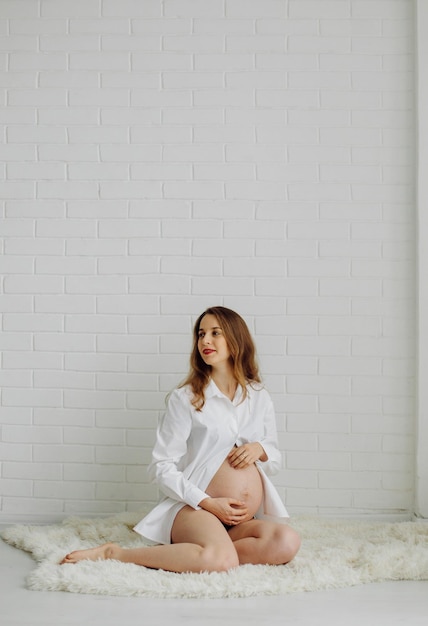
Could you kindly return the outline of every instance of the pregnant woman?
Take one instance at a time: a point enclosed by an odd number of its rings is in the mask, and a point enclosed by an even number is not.
[[[232,310],[220,306],[207,309],[195,323],[190,373],[180,387],[171,393],[166,412],[159,425],[149,473],[165,495],[160,503],[135,526],[134,530],[157,545],[127,549],[110,543],[91,549],[72,552],[63,559],[62,564],[73,563],[85,559],[112,559],[177,572],[225,571],[243,564],[284,564],[292,560],[300,547],[300,536],[283,521],[289,515],[268,476],[279,469],[281,456],[278,449],[274,410],[269,394],[262,386],[255,358],[255,347],[247,326],[243,319]]]

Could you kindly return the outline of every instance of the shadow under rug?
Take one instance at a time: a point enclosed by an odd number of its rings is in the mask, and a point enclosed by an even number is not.
[[[15,525],[2,531],[1,536],[9,544],[32,554],[39,566],[27,578],[27,587],[36,590],[127,596],[142,596],[156,598],[209,598],[246,597],[260,595],[278,595],[344,587],[374,582],[397,580],[428,580],[428,522],[396,522],[392,523],[342,520],[317,517],[295,517],[289,522],[302,536],[302,548],[292,563],[280,566],[248,565],[223,573],[178,574],[115,561],[82,561],[76,564],[58,565],[59,561],[70,551],[97,546],[108,541],[119,543],[124,547],[145,546],[144,540],[131,529],[142,517],[141,513],[124,513],[113,517],[92,519],[70,518],[59,524],[46,526]]]

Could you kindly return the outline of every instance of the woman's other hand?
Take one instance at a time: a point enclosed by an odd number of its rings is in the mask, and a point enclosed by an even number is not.
[[[199,503],[200,507],[216,516],[223,524],[230,525],[236,525],[246,520],[248,513],[247,505],[243,502],[232,498],[222,497],[217,498],[206,498]]]

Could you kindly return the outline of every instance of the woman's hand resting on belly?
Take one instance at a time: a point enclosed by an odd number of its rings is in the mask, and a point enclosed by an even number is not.
[[[232,498],[222,497],[205,498],[200,502],[199,506],[203,509],[215,515],[222,523],[229,526],[238,524],[246,520],[248,513],[247,505],[243,502]]]
[[[242,469],[254,463],[258,460],[265,461],[268,459],[264,449],[260,443],[256,442],[251,443],[247,443],[232,449],[227,458],[230,465],[236,469]]]

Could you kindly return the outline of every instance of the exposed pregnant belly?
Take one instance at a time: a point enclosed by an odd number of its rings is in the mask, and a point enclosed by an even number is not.
[[[263,486],[260,474],[255,464],[253,464],[245,468],[239,469],[233,468],[226,459],[219,468],[206,489],[206,493],[212,497],[227,497],[236,499],[246,503],[248,510],[248,514],[244,521],[252,519],[259,508],[261,504],[263,496]]]

